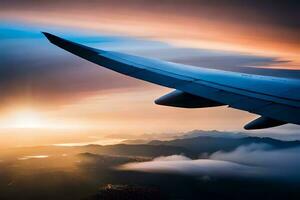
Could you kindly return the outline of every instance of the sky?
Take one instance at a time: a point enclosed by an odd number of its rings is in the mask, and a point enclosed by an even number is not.
[[[55,1],[32,1],[2,0],[0,10],[0,87],[1,91],[0,122],[0,142],[2,146],[10,146],[99,141],[104,144],[125,139],[152,137],[164,138],[174,134],[196,129],[211,130],[242,131],[243,125],[258,116],[244,112],[223,107],[204,109],[188,109],[172,108],[155,105],[154,100],[172,90],[124,76],[99,67],[66,52],[50,44],[40,32],[45,31],[94,47],[187,64],[240,72],[295,78],[299,78],[300,54],[300,3],[296,1],[240,1],[236,0],[216,1],[189,0],[185,1],[150,1],[140,0],[82,1],[77,0]],[[281,134],[292,135],[293,140],[298,133],[298,126],[287,125],[265,131],[276,135]]]

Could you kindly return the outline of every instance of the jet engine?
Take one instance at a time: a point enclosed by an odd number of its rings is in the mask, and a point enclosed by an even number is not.
[[[156,104],[161,105],[174,107],[189,108],[201,108],[210,107],[221,106],[226,105],[218,102],[217,102],[204,98],[197,96],[178,90],[175,90],[161,97],[156,100],[155,101]]]

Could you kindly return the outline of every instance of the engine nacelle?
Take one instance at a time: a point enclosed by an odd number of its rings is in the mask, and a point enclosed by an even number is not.
[[[156,104],[160,105],[176,107],[189,108],[201,108],[210,107],[221,106],[225,105],[218,102],[213,101],[208,99],[197,96],[184,92],[177,90],[176,90],[161,97],[156,100],[155,101]]]

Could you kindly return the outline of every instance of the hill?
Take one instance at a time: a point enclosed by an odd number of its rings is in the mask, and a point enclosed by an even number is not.
[[[239,138],[235,137],[221,137],[223,136],[218,137],[214,136],[215,137],[205,136],[200,136],[196,137],[190,137],[182,139],[178,139],[167,141],[161,141],[157,140],[149,142],[148,145],[166,146],[170,146],[183,147],[195,153],[212,153],[218,151],[231,151],[243,145],[247,145],[255,143],[256,144],[262,144],[269,145],[270,149],[275,149],[289,148],[293,147],[300,146],[300,141],[283,141],[270,138],[250,137],[243,137]]]

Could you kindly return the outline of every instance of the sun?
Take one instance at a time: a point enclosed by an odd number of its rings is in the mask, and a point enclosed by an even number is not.
[[[11,127],[12,128],[29,128],[27,129],[36,128],[42,128],[46,125],[45,124],[42,119],[42,117],[40,113],[33,110],[27,109],[22,109],[24,110],[19,110],[14,112],[9,116],[9,120],[7,122],[7,126]]]
[[[0,113],[0,129],[32,129],[55,130],[73,130],[84,129],[92,127],[83,123],[77,120],[66,120],[65,118],[61,118],[57,113],[47,110],[29,107],[20,107],[16,106],[11,108],[5,112]]]
[[[42,126],[41,120],[39,115],[38,114],[38,113],[31,111],[24,111],[22,112],[16,113],[14,118],[14,122],[13,123],[14,127],[19,128],[38,128]]]

